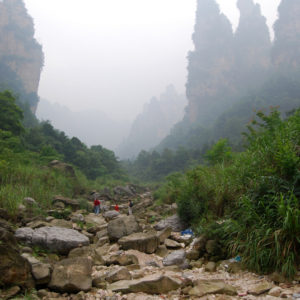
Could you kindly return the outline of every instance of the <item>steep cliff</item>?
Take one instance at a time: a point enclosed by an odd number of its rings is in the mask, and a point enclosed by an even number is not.
[[[32,112],[36,110],[37,103],[38,99],[37,94],[41,71],[44,59],[42,48],[34,38],[34,26],[32,18],[28,14],[23,0],[4,0],[0,2],[0,89],[9,88],[20,94],[21,100],[29,102]]]
[[[231,25],[228,19],[221,13],[217,3],[213,0],[198,0],[196,16],[196,22],[193,36],[193,40],[195,47],[194,51],[191,51],[188,56],[188,80],[186,86],[187,97],[189,102],[187,112],[188,120],[192,123],[198,123],[205,124],[210,121],[212,115],[214,110],[219,110],[222,104],[221,99],[225,100],[230,95],[236,92],[232,81],[233,75],[233,34]]]
[[[145,104],[143,111],[135,120],[131,128],[129,135],[119,147],[116,153],[122,158],[131,158],[137,155],[142,150],[149,150],[155,146],[164,138],[168,135],[170,130],[174,125],[176,123],[182,119],[184,114],[184,108],[186,105],[186,98],[182,95],[178,95],[174,87],[171,85],[166,88],[165,92],[161,94],[159,99],[155,98],[152,98],[149,103]]]
[[[269,31],[266,22],[266,18],[262,16],[259,4],[254,4],[253,0],[238,0],[237,5],[240,11],[240,20],[234,39],[235,66],[235,82],[239,91],[251,90],[261,84],[266,79],[270,69],[271,59],[270,60],[271,47],[271,43]]]
[[[300,72],[300,4],[299,0],[282,0],[278,10],[279,18],[276,22],[274,26],[275,34],[275,39],[273,48],[272,53],[272,61],[275,67],[277,72],[286,75],[298,76]]]

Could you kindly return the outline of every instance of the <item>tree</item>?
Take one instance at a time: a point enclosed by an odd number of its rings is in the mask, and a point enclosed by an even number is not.
[[[23,113],[21,109],[16,105],[15,101],[16,101],[14,97],[11,92],[7,91],[3,91],[5,92],[0,93],[0,129],[6,131],[12,132],[14,135],[18,135],[19,136],[24,130],[24,128],[21,122],[23,118]]]

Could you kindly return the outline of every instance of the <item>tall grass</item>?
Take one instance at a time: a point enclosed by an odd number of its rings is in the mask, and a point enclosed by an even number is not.
[[[22,202],[25,197],[32,197],[38,202],[41,207],[46,208],[50,208],[54,195],[59,194],[69,197],[73,197],[78,183],[76,179],[68,177],[64,174],[58,171],[37,165],[29,165],[18,163],[15,165],[11,164],[6,168],[2,166],[0,170],[0,206],[6,209],[13,214],[17,211],[18,207]]]
[[[240,254],[248,268],[261,273],[276,270],[289,277],[294,275],[300,260],[298,255],[300,247],[300,109],[294,115],[283,121],[277,111],[272,112],[269,117],[259,112],[259,122],[254,122],[247,135],[247,149],[242,153],[230,154],[228,148],[224,151],[211,151],[220,148],[214,147],[209,153],[211,157],[216,157],[212,166],[200,166],[188,172],[178,181],[169,182],[163,187],[164,191],[160,196],[171,195],[178,205],[178,211],[181,217],[196,226],[200,224],[199,230],[206,231],[217,236],[228,250],[229,255]],[[231,161],[225,161],[222,156],[224,152]],[[218,226],[215,221],[222,217],[223,222]],[[206,219],[206,224],[202,221]]]

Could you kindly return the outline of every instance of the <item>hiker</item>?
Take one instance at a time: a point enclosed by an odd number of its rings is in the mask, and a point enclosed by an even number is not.
[[[97,216],[100,212],[100,204],[101,204],[99,200],[96,198],[94,201],[94,212]]]
[[[131,215],[132,215],[132,210],[133,204],[132,200],[129,200],[128,205],[128,214]]]
[[[119,207],[117,203],[116,203],[114,207],[114,210],[118,212],[119,212]]]

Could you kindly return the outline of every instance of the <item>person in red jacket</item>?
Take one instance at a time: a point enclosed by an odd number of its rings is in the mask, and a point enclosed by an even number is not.
[[[115,210],[118,212],[119,212],[119,208],[118,204],[115,204],[114,209]]]
[[[94,212],[97,216],[100,212],[100,205],[101,203],[99,199],[98,201],[97,197],[94,201]]]

